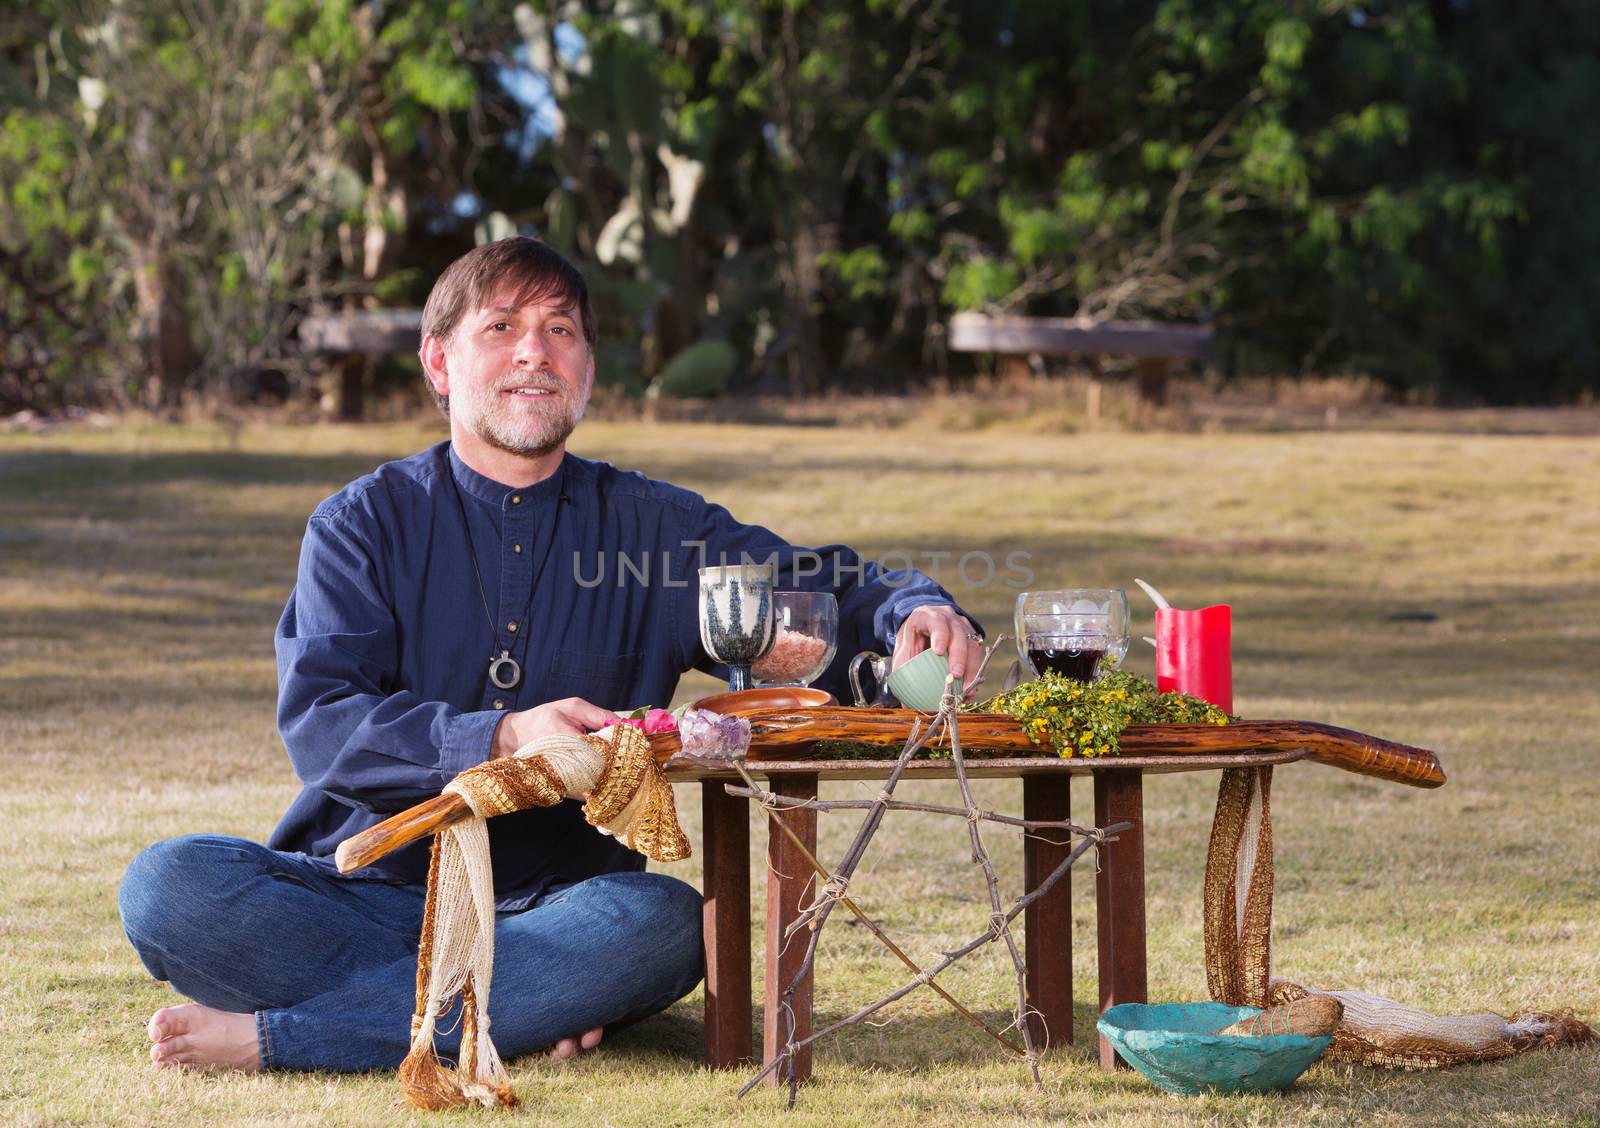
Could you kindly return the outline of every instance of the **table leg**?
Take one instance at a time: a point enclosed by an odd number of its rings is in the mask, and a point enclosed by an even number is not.
[[[1041,897],[1025,909],[1025,951],[1027,970],[1027,996],[1035,1014],[1030,1016],[1030,1037],[1038,1047],[1070,1045],[1073,1041],[1071,877],[1070,869]],[[1028,820],[1052,821],[1070,817],[1070,777],[1064,773],[1023,776],[1023,817]],[[1024,837],[1024,892],[1032,892],[1069,855],[1073,844],[1065,833],[1046,831]]]
[[[703,921],[705,956],[705,1061],[710,1068],[726,1068],[749,1063],[752,1057],[753,1021],[750,945],[751,922],[750,907],[748,801],[726,794],[722,780],[706,780],[702,781],[704,898]]]
[[[1134,828],[1122,832],[1104,848],[1096,880],[1098,940],[1099,1002],[1101,1013],[1114,1004],[1147,1001],[1146,941],[1142,799],[1142,772],[1136,769],[1094,771],[1095,822],[1098,827],[1127,820]],[[1100,1039],[1100,1061],[1103,1068],[1125,1067],[1103,1035]]]
[[[787,988],[799,970],[808,945],[809,933],[800,931],[786,942],[783,931],[796,919],[816,881],[812,865],[779,828],[769,822],[767,916],[765,966],[765,999],[763,1065],[773,1062],[791,1035],[796,1041],[811,1034],[814,974],[808,974],[798,987],[791,1002],[793,1031],[779,1011]],[[811,773],[771,775],[768,787],[775,795],[811,800],[817,796],[817,774]],[[817,815],[814,809],[781,810],[778,815],[814,855],[817,841]],[[809,1046],[796,1054],[794,1065],[796,1080],[807,1081],[811,1076],[812,1056]],[[780,1068],[767,1077],[768,1085],[786,1084],[785,1070]]]

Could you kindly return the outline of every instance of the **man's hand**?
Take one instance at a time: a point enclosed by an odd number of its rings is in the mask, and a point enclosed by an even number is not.
[[[975,677],[981,664],[983,649],[982,641],[971,623],[948,604],[919,606],[908,615],[899,628],[893,645],[893,666],[897,668],[926,649],[932,648],[936,653],[947,655],[950,671],[967,692],[973,687],[965,681],[969,675]]]
[[[551,702],[526,710],[506,714],[498,726],[495,737],[492,758],[508,758],[530,741],[543,736],[563,733],[580,735],[606,727],[620,719],[616,713],[575,697]]]

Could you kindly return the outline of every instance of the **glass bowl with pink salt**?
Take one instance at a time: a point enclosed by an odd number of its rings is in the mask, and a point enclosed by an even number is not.
[[[836,652],[838,631],[838,606],[832,593],[778,591],[773,594],[776,635],[771,650],[751,667],[752,681],[759,686],[784,685],[807,686],[827,669]]]

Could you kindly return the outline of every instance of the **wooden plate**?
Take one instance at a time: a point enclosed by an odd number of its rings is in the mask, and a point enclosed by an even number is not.
[[[825,690],[803,687],[771,686],[719,693],[693,702],[695,708],[708,710],[720,714],[757,710],[775,710],[829,706],[838,704],[837,699]]]

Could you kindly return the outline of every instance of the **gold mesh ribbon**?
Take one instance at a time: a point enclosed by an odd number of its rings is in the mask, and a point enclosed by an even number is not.
[[[564,798],[564,781],[543,755],[531,755],[491,760],[464,771],[454,778],[446,789],[462,796],[477,816],[485,818],[531,808],[553,806]]]
[[[489,1033],[488,1007],[493,965],[494,895],[486,821],[488,817],[538,806],[553,806],[569,794],[590,794],[584,811],[589,822],[659,862],[688,858],[691,848],[677,823],[672,791],[642,732],[632,726],[618,725],[601,734],[550,736],[526,745],[513,757],[488,761],[461,773],[444,789],[465,799],[474,816],[442,829],[433,843],[418,959],[417,988],[410,1049],[399,1070],[403,1095],[414,1108],[433,1110],[474,1103],[489,1107],[514,1107],[518,1102]],[[462,1002],[461,1058],[454,1068],[441,1062],[434,1051],[435,1026],[460,995]]]
[[[1319,990],[1271,977],[1271,941],[1273,870],[1270,816],[1271,767],[1225,769],[1222,776],[1203,885],[1206,978],[1213,999],[1234,1006],[1270,1007],[1325,996],[1337,1001],[1342,1011],[1327,1057],[1371,1065],[1421,1069],[1500,1058],[1537,1046],[1590,1043],[1594,1032],[1567,1009],[1550,1012],[1520,1011],[1506,1019],[1497,1014],[1437,1016],[1373,995],[1350,990]]]
[[[678,823],[672,788],[656,759],[644,734],[632,726],[618,725],[610,730],[605,766],[583,810],[589,823],[618,838],[627,846],[657,861],[677,861],[690,857],[690,846]]]
[[[1205,871],[1203,922],[1208,986],[1213,999],[1237,1006],[1266,1007],[1271,969],[1270,934],[1274,877],[1270,814],[1271,767],[1226,769],[1222,775]]]

